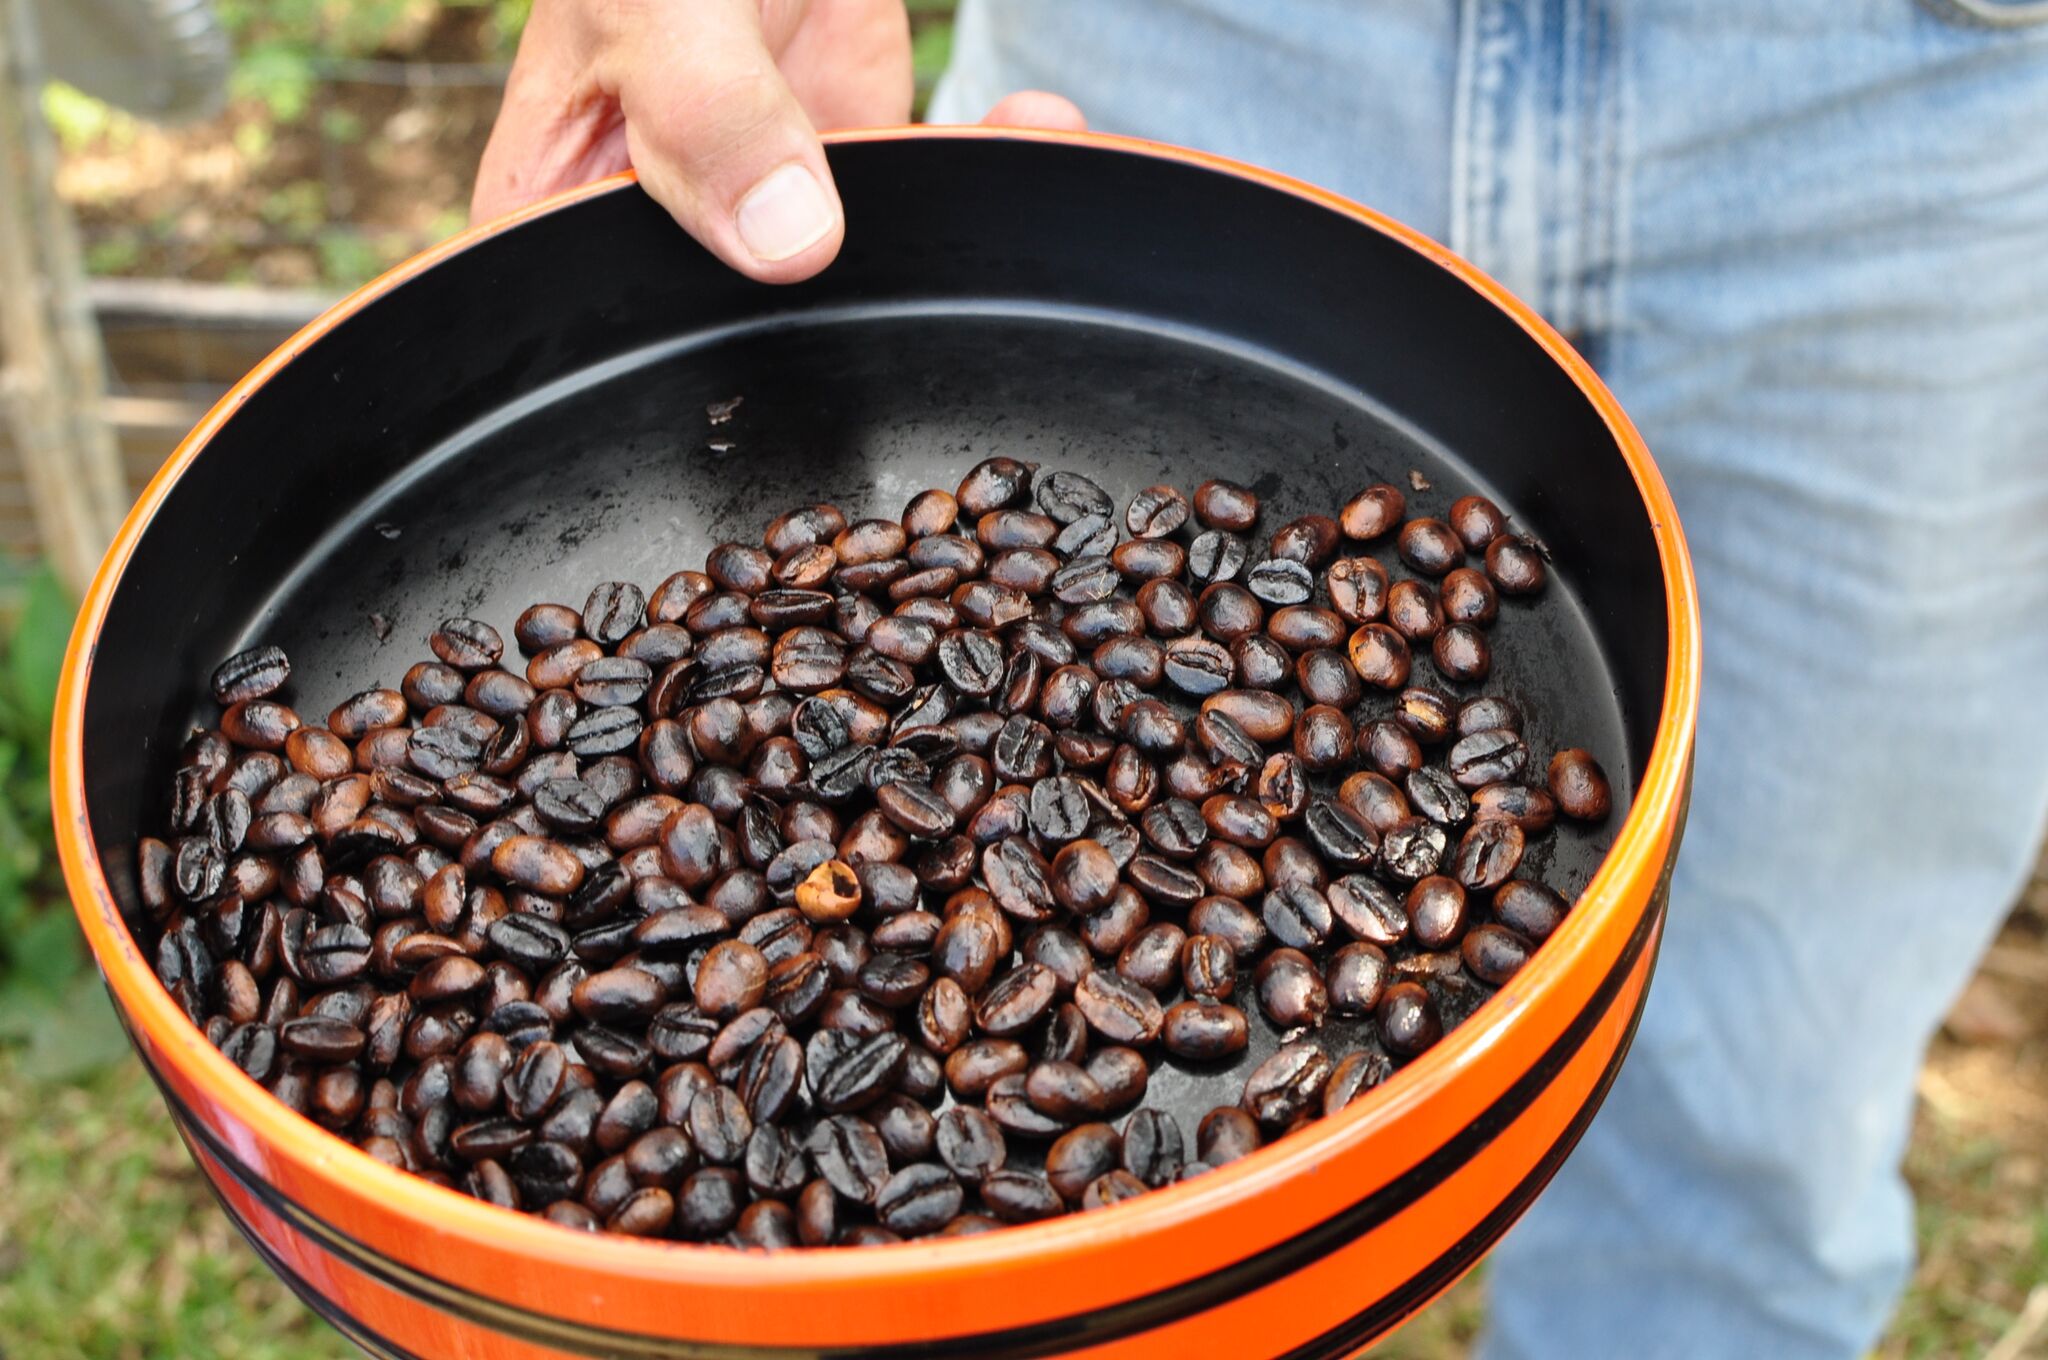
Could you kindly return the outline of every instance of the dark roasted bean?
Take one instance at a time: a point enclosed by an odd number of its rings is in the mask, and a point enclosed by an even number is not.
[[[1403,580],[1393,584],[1387,596],[1386,621],[1412,644],[1433,639],[1443,630],[1445,621],[1443,610],[1435,594],[1426,583],[1412,580]]]
[[[999,456],[982,461],[970,470],[954,493],[960,511],[972,518],[1018,503],[1030,492],[1036,464]]]
[[[1610,786],[1598,761],[1586,750],[1568,747],[1554,755],[1548,765],[1547,784],[1560,812],[1576,820],[1601,821],[1608,815],[1612,805]]]
[[[1531,595],[1542,591],[1547,577],[1544,552],[1528,539],[1502,534],[1486,546],[1484,557],[1486,575],[1502,593],[1515,596]]]
[[[1268,953],[1254,972],[1254,988],[1262,1011],[1282,1030],[1321,1025],[1329,1007],[1329,1000],[1323,979],[1307,955],[1295,948],[1281,948]]]
[[[1395,691],[1406,685],[1411,671],[1412,655],[1407,641],[1391,626],[1377,622],[1363,625],[1348,640],[1348,655],[1352,666],[1366,686]]]
[[[1322,1113],[1327,1117],[1336,1113],[1382,1082],[1392,1073],[1393,1063],[1384,1053],[1368,1049],[1348,1054],[1335,1065],[1325,1086],[1322,1099]]]
[[[1264,1129],[1283,1130],[1318,1101],[1334,1066],[1320,1048],[1307,1042],[1285,1045],[1254,1070],[1246,1082],[1242,1104]]]
[[[1376,1010],[1376,1019],[1382,1039],[1388,1049],[1403,1056],[1414,1056],[1432,1046],[1442,1033],[1442,1024],[1435,1004],[1421,984],[1403,980],[1387,987]]]
[[[1246,1017],[1237,1006],[1209,998],[1194,998],[1177,1003],[1165,1011],[1159,1038],[1168,1052],[1192,1062],[1206,1062],[1221,1059],[1242,1051],[1247,1045],[1249,1033]]]
[[[1074,1001],[1091,1028],[1114,1044],[1143,1045],[1157,1037],[1165,1014],[1156,996],[1146,989],[1110,971],[1097,969],[1081,979],[1074,992]]]
[[[1245,586],[1254,597],[1268,605],[1278,607],[1302,605],[1313,596],[1315,584],[1313,573],[1301,561],[1284,557],[1270,557],[1251,566],[1244,575]]]
[[[1446,759],[1446,768],[1462,787],[1471,790],[1502,781],[1515,779],[1527,763],[1528,749],[1516,731],[1503,727],[1480,730],[1461,737],[1452,747]]]

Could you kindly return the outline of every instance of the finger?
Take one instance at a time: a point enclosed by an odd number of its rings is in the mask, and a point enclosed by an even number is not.
[[[801,22],[777,53],[778,65],[814,125],[820,130],[895,125],[910,121],[914,87],[911,38],[908,16],[902,0],[809,0]]]
[[[1019,127],[1063,131],[1086,131],[1087,121],[1081,110],[1070,100],[1047,91],[1027,90],[1015,92],[998,101],[982,120],[983,125]]]
[[[692,235],[735,269],[766,282],[791,282],[812,276],[835,257],[844,235],[843,213],[817,134],[774,63],[753,0],[668,0],[636,12],[631,30],[607,45],[599,81],[615,92],[625,119],[627,147],[644,187]]]
[[[482,222],[525,206],[551,194],[627,168],[629,162],[623,126],[614,101],[598,90],[587,69],[592,38],[572,8],[542,3],[533,12],[509,76],[501,107],[479,166],[471,207],[472,220]]]

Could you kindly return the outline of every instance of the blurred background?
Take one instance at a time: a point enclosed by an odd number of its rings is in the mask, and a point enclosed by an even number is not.
[[[224,388],[338,295],[464,226],[470,185],[529,0],[0,0],[0,320],[0,794],[0,1354],[9,1357],[325,1357],[354,1353],[275,1281],[217,1212],[119,1031],[70,920],[49,835],[46,747],[55,684],[77,593],[127,503]],[[2048,877],[2028,891],[1928,1057],[1908,1171],[1919,1194],[1920,1268],[1880,1354],[1886,1358],[2048,1356]],[[1483,1280],[1468,1281],[1377,1353],[1419,1359],[1463,1356],[1483,1321]],[[920,109],[950,49],[952,0],[911,0]]]

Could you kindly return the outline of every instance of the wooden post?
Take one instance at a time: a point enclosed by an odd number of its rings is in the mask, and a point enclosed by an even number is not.
[[[107,384],[100,338],[86,303],[78,245],[70,215],[55,193],[55,144],[41,113],[42,74],[27,0],[0,0],[0,399],[27,476],[43,549],[74,597],[82,593],[129,505],[116,444],[101,408]]]

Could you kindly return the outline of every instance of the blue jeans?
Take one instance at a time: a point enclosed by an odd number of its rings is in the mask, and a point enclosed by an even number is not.
[[[1494,1258],[1489,1357],[1857,1357],[1877,1339],[1912,1263],[1912,1204],[1899,1172],[1924,1045],[2021,884],[2048,808],[2048,4],[2016,0],[966,0],[934,119],[969,120],[1018,86],[1070,95],[1101,129],[1191,143],[1332,186],[1442,239],[1538,306],[1594,360],[1640,426],[1673,487],[1698,566],[1707,635],[1696,791],[1659,973],[1632,1058],[1578,1153]]]

